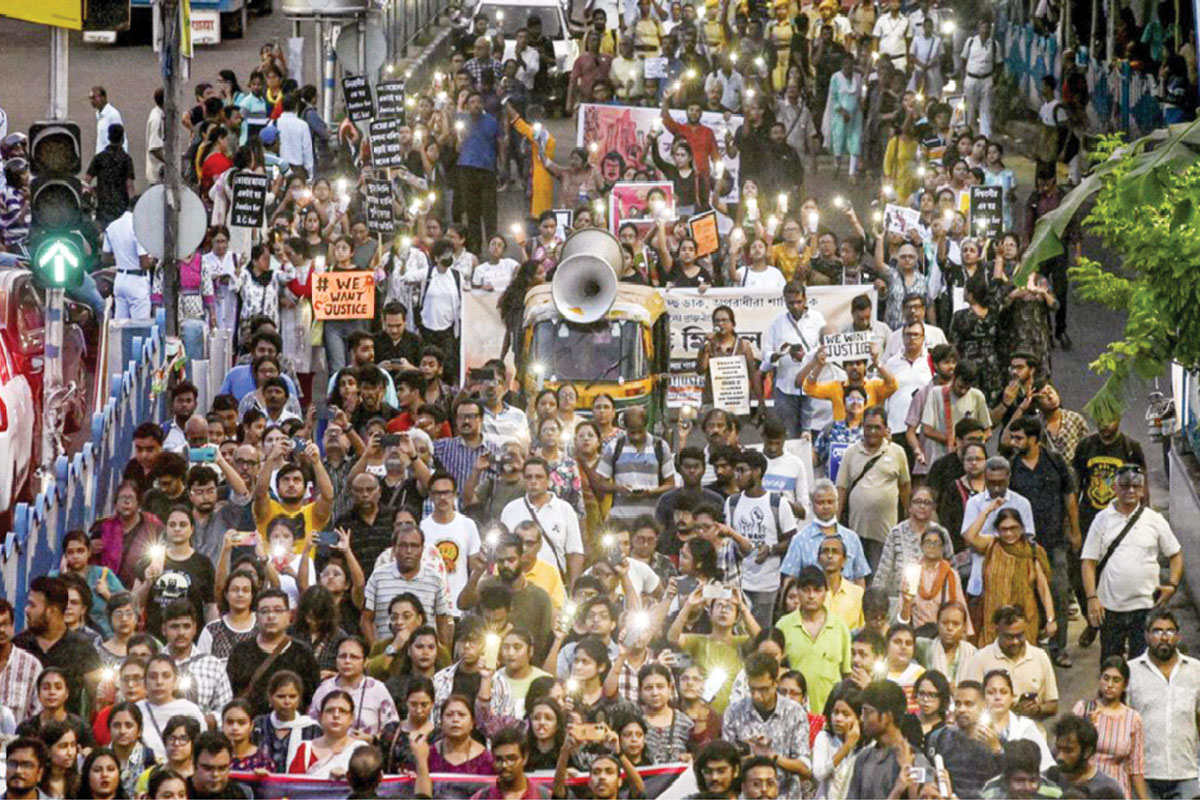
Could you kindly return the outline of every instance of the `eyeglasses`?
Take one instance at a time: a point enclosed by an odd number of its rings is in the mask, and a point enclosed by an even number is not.
[[[287,608],[268,607],[270,608],[258,608],[258,614],[262,616],[276,616],[288,613]]]
[[[1178,631],[1175,629],[1152,629],[1147,632],[1147,636],[1150,638],[1172,638],[1177,635]]]
[[[933,506],[934,504],[933,500],[928,498],[916,498],[911,500],[911,505],[929,506]]]
[[[165,742],[166,744],[180,746],[188,744],[192,741],[189,736],[183,735],[178,736],[170,736],[166,737]]]

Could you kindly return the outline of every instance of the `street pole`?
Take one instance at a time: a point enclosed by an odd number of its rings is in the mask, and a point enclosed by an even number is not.
[[[166,336],[171,339],[179,336],[177,299],[179,290],[178,243],[181,175],[178,148],[180,116],[177,107],[179,83],[181,32],[179,0],[159,0],[163,30],[163,44],[160,55],[164,94],[163,115],[163,130],[165,167],[164,180],[164,216],[165,222],[162,273],[163,300],[166,320]]]
[[[41,452],[42,479],[44,487],[54,474],[54,463],[58,455],[58,435],[63,430],[62,405],[59,396],[63,390],[62,350],[64,335],[63,321],[65,304],[63,288],[48,288],[46,292],[46,321],[42,399]],[[69,49],[68,30],[60,27],[50,27],[50,52],[49,118],[53,120],[67,120],[69,82]]]

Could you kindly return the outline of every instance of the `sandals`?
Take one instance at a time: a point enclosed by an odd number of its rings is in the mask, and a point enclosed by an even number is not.
[[[1068,669],[1073,666],[1073,662],[1069,655],[1064,651],[1062,651],[1052,656],[1053,663],[1057,666],[1064,669]]]

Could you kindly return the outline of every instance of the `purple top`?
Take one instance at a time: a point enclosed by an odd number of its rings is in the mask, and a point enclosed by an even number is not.
[[[457,765],[451,764],[441,755],[440,742],[430,749],[428,764],[430,773],[448,773],[482,775],[495,775],[492,753],[486,748],[477,756]]]

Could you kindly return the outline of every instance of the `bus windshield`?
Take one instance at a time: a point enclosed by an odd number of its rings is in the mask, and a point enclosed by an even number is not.
[[[634,380],[646,377],[646,363],[641,344],[640,325],[633,321],[602,321],[588,325],[578,325],[560,321],[545,320],[534,325],[529,364],[541,364],[544,376],[549,380],[615,383],[620,379]]]

